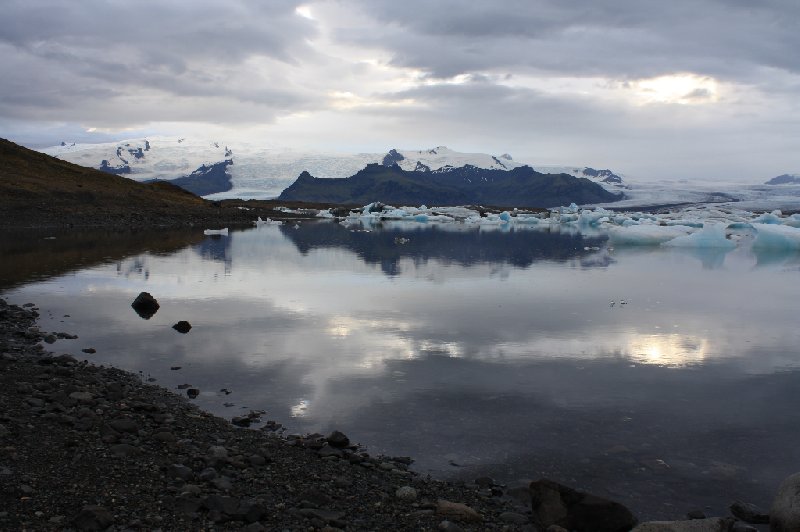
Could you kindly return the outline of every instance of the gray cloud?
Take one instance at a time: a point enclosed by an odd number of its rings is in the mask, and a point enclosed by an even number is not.
[[[36,124],[52,132],[74,131],[72,138],[82,138],[86,127],[144,131],[165,123],[214,124],[231,128],[274,123],[266,132],[282,139],[293,137],[320,147],[361,151],[443,144],[462,150],[510,151],[552,163],[600,165],[639,175],[660,167],[659,177],[690,177],[699,172],[724,176],[796,172],[800,89],[800,35],[794,25],[800,18],[800,4],[794,0],[707,0],[578,2],[553,0],[464,1],[329,0],[249,2],[180,1],[123,3],[99,1],[11,0],[4,3],[0,32],[0,136],[31,139]],[[712,77],[726,85],[718,94],[710,86],[686,87],[682,105],[636,102],[637,80],[678,73]],[[295,8],[307,4],[311,18],[299,15]],[[561,92],[558,82],[568,77],[574,84]],[[448,83],[458,75],[460,84]]]
[[[315,35],[315,26],[294,13],[297,3],[194,2],[189,5],[161,2],[113,3],[94,1],[71,3],[40,1],[19,1],[5,5],[0,27],[0,46],[5,74],[0,82],[0,113],[10,117],[45,118],[57,109],[59,118],[82,120],[64,109],[73,107],[84,121],[101,118],[86,108],[113,106],[117,112],[108,114],[104,122],[127,123],[139,120],[161,120],[182,119],[181,104],[173,105],[173,98],[201,98],[228,99],[264,107],[241,114],[256,120],[270,120],[282,109],[307,105],[308,98],[301,87],[292,87],[280,65],[290,69],[314,54],[305,40]],[[246,63],[254,59],[275,63],[269,77],[247,70]],[[195,119],[214,119],[214,112],[201,116],[196,109]]]
[[[585,76],[606,75],[628,78],[645,77],[686,70],[733,79],[753,79],[751,70],[763,67],[779,68],[796,73],[800,70],[800,57],[793,51],[800,48],[800,38],[795,23],[800,17],[800,5],[790,0],[777,0],[756,3],[740,2],[677,0],[673,2],[643,2],[636,0],[614,0],[601,3],[515,0],[488,3],[451,0],[433,3],[417,0],[406,2],[355,0],[385,27],[385,31],[342,32],[338,37],[364,45],[384,44],[394,52],[393,60],[396,64],[424,69],[441,78],[480,69],[504,69],[523,68],[558,74]]]

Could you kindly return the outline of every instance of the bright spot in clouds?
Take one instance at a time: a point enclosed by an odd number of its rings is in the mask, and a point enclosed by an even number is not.
[[[314,17],[312,16],[310,7],[305,5],[302,5],[295,8],[295,13],[301,17],[313,20]]]
[[[634,81],[631,86],[640,102],[644,104],[653,103],[686,104],[700,104],[718,101],[718,84],[716,80],[710,77],[685,73],[681,73]]]

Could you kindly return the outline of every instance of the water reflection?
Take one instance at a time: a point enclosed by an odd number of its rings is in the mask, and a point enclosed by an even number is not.
[[[368,264],[378,264],[384,273],[391,276],[400,275],[400,259],[409,258],[416,264],[436,259],[444,264],[456,264],[468,267],[479,263],[506,264],[525,269],[535,262],[544,260],[560,262],[587,258],[592,254],[593,248],[598,248],[608,239],[601,236],[589,237],[541,228],[506,228],[502,230],[458,224],[438,226],[401,223],[388,223],[381,226],[369,226],[368,230],[360,226],[346,226],[331,224],[305,224],[295,228],[291,226],[281,226],[281,231],[304,255],[314,249],[327,248],[341,248],[350,250]],[[601,264],[588,260],[586,266],[595,266]]]
[[[556,232],[393,226],[358,233],[337,224],[302,224],[299,228],[271,226],[198,241],[167,254],[139,253],[19,288],[9,294],[16,302],[35,301],[44,309],[43,328],[78,333],[80,341],[58,340],[55,349],[85,357],[81,348],[97,348],[96,361],[150,374],[170,389],[187,383],[203,391],[195,401],[211,411],[232,417],[244,409],[261,409],[293,430],[323,431],[339,428],[377,452],[415,455],[419,470],[469,478],[485,472],[505,482],[544,475],[623,500],[654,517],[678,517],[690,507],[708,504],[722,512],[734,497],[766,504],[776,482],[800,467],[800,452],[793,443],[800,417],[799,332],[793,323],[800,291],[794,270],[761,264],[746,250],[736,249],[719,260],[678,249],[608,250],[603,237]],[[162,307],[149,321],[137,319],[129,304],[141,291],[151,292]],[[182,319],[193,324],[189,334],[177,334],[171,326]],[[677,512],[655,506],[667,500]]]

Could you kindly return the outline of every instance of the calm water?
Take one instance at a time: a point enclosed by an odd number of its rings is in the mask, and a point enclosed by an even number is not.
[[[203,391],[196,400],[203,408],[228,417],[259,408],[294,432],[341,430],[376,454],[411,455],[419,472],[470,479],[487,474],[510,485],[545,476],[628,503],[641,517],[674,518],[695,507],[720,515],[736,497],[768,507],[778,482],[800,468],[800,330],[800,257],[794,254],[753,255],[745,246],[730,252],[650,248],[609,249],[604,235],[582,235],[564,230],[491,230],[460,226],[387,225],[364,233],[330,223],[305,223],[299,226],[270,226],[207,238],[197,232],[138,234],[36,234],[1,242],[0,286],[13,303],[35,302],[41,309],[43,330],[79,334],[79,340],[58,340],[53,349],[138,372],[169,388],[188,383]],[[141,319],[129,305],[141,290],[156,296],[162,308],[149,320]],[[170,327],[179,320],[188,320],[194,328],[183,336]],[[94,356],[80,353],[89,346],[98,350]]]

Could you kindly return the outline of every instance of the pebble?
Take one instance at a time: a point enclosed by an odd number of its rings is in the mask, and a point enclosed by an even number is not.
[[[468,522],[478,522],[482,520],[482,517],[472,508],[462,503],[452,502],[441,498],[437,503],[437,514],[459,521]]]
[[[402,486],[396,490],[395,495],[397,498],[403,501],[410,502],[416,500],[418,495],[417,490],[410,486]]]

